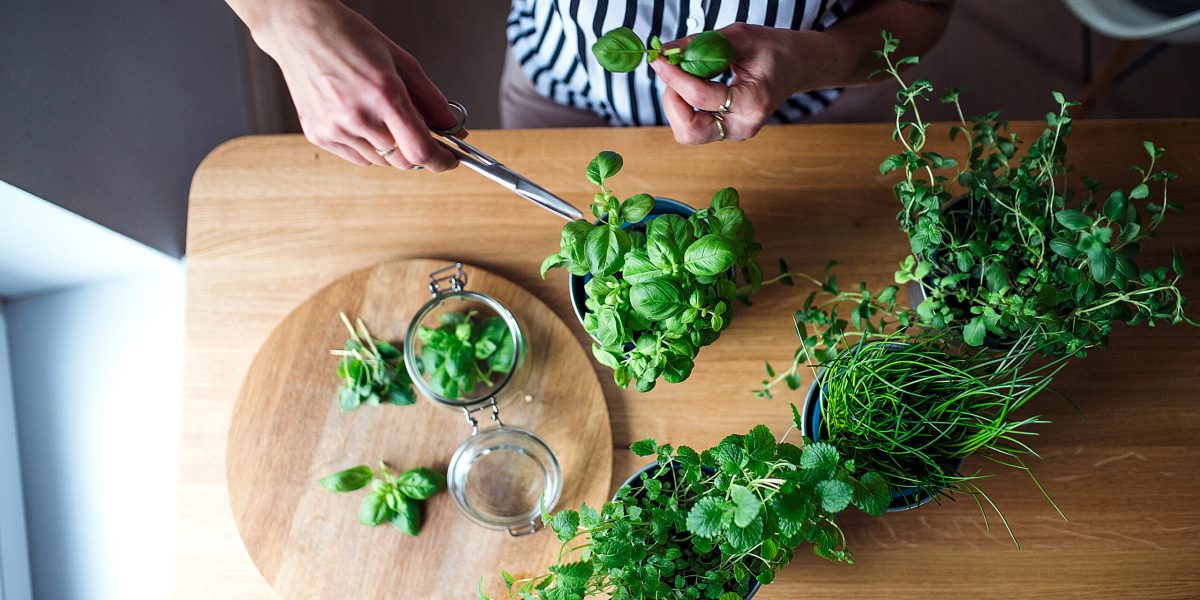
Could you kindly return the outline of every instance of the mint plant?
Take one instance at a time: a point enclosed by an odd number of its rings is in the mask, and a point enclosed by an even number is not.
[[[700,598],[728,600],[742,599],[757,583],[769,584],[803,544],[811,544],[816,555],[838,562],[853,563],[834,515],[852,505],[873,515],[884,512],[890,496],[886,483],[877,473],[861,471],[829,444],[813,443],[801,448],[786,442],[777,442],[765,425],[759,425],[745,435],[730,435],[713,448],[701,452],[642,439],[631,447],[639,456],[654,456],[658,463],[637,482],[621,488],[615,499],[598,510],[586,506],[557,513],[548,522],[562,543],[558,562],[541,576],[519,579],[504,571],[501,575],[511,598],[580,599],[600,594],[616,600],[648,598]]]
[[[1197,324],[1183,313],[1186,301],[1177,285],[1185,270],[1177,249],[1170,266],[1140,267],[1137,261],[1144,241],[1152,237],[1169,212],[1181,209],[1167,198],[1167,186],[1177,175],[1157,167],[1164,150],[1146,140],[1147,165],[1131,167],[1133,179],[1103,195],[1101,182],[1084,177],[1082,193],[1068,186],[1066,175],[1075,168],[1068,162],[1066,141],[1073,129],[1069,109],[1078,104],[1053,91],[1057,109],[1045,116],[1047,127],[1020,156],[1018,138],[996,112],[965,119],[959,102],[960,90],[949,89],[940,100],[955,107],[960,120],[949,128],[949,139],[965,144],[963,162],[925,149],[930,124],[921,117],[921,104],[928,101],[935,87],[926,79],[907,83],[899,73],[900,66],[917,63],[917,57],[892,58],[900,42],[885,31],[883,50],[875,52],[885,65],[880,71],[898,82],[894,138],[903,149],[881,162],[880,173],[899,172],[902,177],[892,188],[902,207],[897,217],[913,248],[896,273],[896,282],[920,284],[928,298],[917,307],[921,319],[933,327],[953,329],[971,346],[982,346],[988,337],[1002,344],[1031,333],[1039,350],[1048,355],[1084,355],[1089,348],[1105,345],[1114,322],[1131,324],[1164,322]],[[1149,200],[1152,191],[1160,196],[1158,201]]]
[[[352,325],[345,313],[339,313],[340,317],[350,336],[341,350],[331,350],[332,355],[341,357],[337,366],[337,374],[344,384],[338,394],[339,405],[342,411],[354,410],[363,404],[377,406],[383,403],[404,406],[416,402],[411,379],[405,367],[401,351],[394,344],[374,338],[361,319],[356,319],[356,326]]]
[[[709,205],[686,218],[671,214],[651,216],[655,198],[643,192],[621,201],[604,183],[624,166],[620,155],[605,150],[589,163],[586,176],[599,188],[590,209],[599,220],[598,224],[579,219],[563,226],[559,251],[547,257],[540,268],[543,279],[550,268],[563,267],[576,276],[592,275],[585,285],[587,297],[584,327],[595,340],[592,350],[597,361],[613,369],[616,385],[623,387],[634,381],[637,391],[651,391],[660,377],[671,384],[683,381],[689,376],[700,348],[715,341],[732,317],[731,305],[738,291],[732,270],[741,270],[751,291],[761,284],[762,272],[755,259],[761,247],[732,187],[717,191]]]
[[[424,467],[415,468],[397,475],[392,472],[385,463],[380,462],[380,470],[376,472],[366,465],[355,466],[318,480],[325,489],[335,492],[349,492],[364,488],[369,482],[373,488],[360,505],[359,520],[362,525],[373,527],[388,522],[398,530],[412,536],[419,536],[421,524],[421,501],[426,500],[445,487],[445,479],[441,474]]]
[[[511,332],[503,318],[495,315],[477,323],[478,311],[441,313],[438,327],[419,327],[416,334],[422,342],[418,364],[421,372],[434,392],[450,399],[461,399],[472,393],[479,385],[490,387],[494,386],[493,377],[502,376],[512,369],[516,348]]]
[[[593,54],[602,67],[609,71],[621,73],[633,71],[644,60],[649,63],[662,58],[686,72],[702,79],[710,79],[726,70],[734,59],[735,50],[727,38],[717,31],[705,31],[692,38],[686,47],[663,49],[661,40],[656,36],[651,37],[647,45],[630,28],[620,27],[603,34],[592,47]]]

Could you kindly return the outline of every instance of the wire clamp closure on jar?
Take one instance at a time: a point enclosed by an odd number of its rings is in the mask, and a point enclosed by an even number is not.
[[[562,489],[562,474],[556,456],[545,442],[528,430],[505,425],[500,416],[500,406],[513,397],[528,397],[521,389],[529,368],[524,363],[528,352],[525,332],[515,315],[505,305],[488,295],[465,289],[469,278],[461,262],[454,262],[429,274],[426,287],[433,297],[414,314],[405,341],[404,362],[416,388],[426,397],[440,405],[461,410],[473,433],[453,453],[447,471],[447,487],[459,508],[471,520],[487,528],[504,530],[514,537],[529,535],[539,530],[544,511],[548,511],[558,502]],[[469,365],[454,363],[456,374],[472,368],[480,378],[467,389],[454,385],[452,391],[434,376],[445,378],[450,362],[437,362],[437,348],[425,348],[422,334],[449,323],[467,323],[462,334],[453,332],[458,341],[474,345],[476,332],[504,332],[496,349],[509,358],[506,369],[478,358]],[[494,426],[481,431],[482,411],[488,411]]]
[[[493,395],[486,406],[468,407],[462,407],[467,422],[471,425],[473,436],[479,434],[478,420],[474,417],[474,413],[491,408],[491,420],[497,424],[497,427],[504,427],[504,424],[500,418],[498,405]]]

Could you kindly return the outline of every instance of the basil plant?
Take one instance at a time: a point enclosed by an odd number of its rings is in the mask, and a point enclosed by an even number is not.
[[[576,276],[587,276],[584,327],[594,340],[592,351],[598,361],[613,369],[615,383],[623,388],[632,382],[641,393],[653,389],[659,378],[673,384],[688,379],[700,348],[714,342],[730,321],[733,301],[739,292],[734,276],[737,270],[744,275],[750,292],[761,286],[762,272],[755,259],[761,247],[732,187],[718,191],[709,205],[686,217],[673,214],[653,215],[654,198],[644,192],[620,201],[604,184],[623,167],[621,156],[605,150],[589,163],[586,175],[599,189],[590,208],[599,221],[576,220],[563,227],[559,252],[548,256],[542,264],[542,277],[550,268],[563,267]]]

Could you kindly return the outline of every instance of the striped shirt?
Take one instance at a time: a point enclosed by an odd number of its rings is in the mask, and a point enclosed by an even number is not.
[[[507,27],[507,37],[513,53],[539,93],[561,104],[591,110],[614,125],[666,125],[660,100],[665,86],[652,69],[643,66],[629,73],[613,73],[603,70],[589,51],[600,35],[620,26],[630,27],[644,41],[657,34],[665,42],[708,30],[717,30],[736,22],[784,28],[823,31],[844,15],[855,0],[513,0]],[[840,93],[840,89],[824,89],[793,95],[774,114],[769,122],[793,122],[825,109]],[[722,83],[729,84],[732,75],[727,72],[721,76]]]

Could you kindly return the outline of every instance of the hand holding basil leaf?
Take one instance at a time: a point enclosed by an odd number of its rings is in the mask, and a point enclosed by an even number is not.
[[[388,521],[398,530],[413,536],[419,535],[421,515],[420,501],[428,499],[445,487],[444,476],[426,467],[415,468],[398,475],[393,474],[386,464],[381,461],[378,473],[365,465],[356,466],[323,478],[318,481],[326,489],[336,492],[348,492],[360,489],[372,483],[372,490],[363,500],[359,509],[359,522],[371,528]]]
[[[645,59],[647,63],[663,58],[671,64],[678,65],[684,71],[702,79],[709,79],[725,71],[733,61],[735,51],[728,39],[718,31],[705,31],[693,37],[684,48],[672,48],[664,49],[658,37],[651,37],[649,47],[631,30],[625,27],[618,27],[601,36],[592,47],[593,54],[602,67],[611,72],[622,73],[633,71]]]
[[[736,269],[746,278],[745,294],[757,289],[763,277],[755,258],[761,249],[740,206],[736,190],[728,188],[716,192],[710,205],[685,218],[675,214],[653,215],[654,197],[643,192],[621,201],[605,184],[622,169],[623,162],[619,154],[604,150],[587,165],[587,178],[599,187],[590,209],[600,222],[574,221],[563,227],[559,251],[542,262],[542,277],[551,268],[564,268],[575,276],[593,275],[583,287],[587,296],[584,327],[595,340],[593,357],[614,370],[614,382],[623,387],[633,383],[639,391],[650,391],[659,378],[675,384],[688,378],[700,348],[713,342],[730,321],[731,303],[740,294],[731,272]]]

